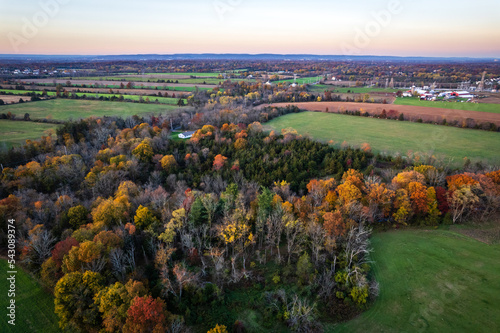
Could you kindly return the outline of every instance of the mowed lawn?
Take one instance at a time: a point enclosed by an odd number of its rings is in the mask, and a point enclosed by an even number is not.
[[[439,158],[452,159],[452,164],[460,166],[463,162],[463,158],[467,157],[472,161],[482,161],[493,164],[500,164],[500,133],[450,127],[445,126],[369,118],[353,116],[315,112],[300,112],[276,118],[265,124],[268,129],[280,130],[284,128],[292,127],[300,133],[325,142],[332,140],[338,145],[344,142],[352,146],[359,146],[364,143],[369,143],[374,153],[383,152],[392,154],[397,153],[405,154],[410,151],[428,156],[433,155]]]
[[[406,230],[375,233],[372,237],[372,259],[376,262],[373,266],[375,276],[380,285],[380,295],[369,309],[354,320],[336,326],[332,325],[328,327],[327,332],[481,332],[500,332],[500,244],[490,245],[447,230]]]
[[[420,100],[416,98],[397,98],[394,103],[398,105],[407,105],[427,107],[444,108],[458,110],[474,111],[494,113],[500,113],[500,104],[478,103],[457,102],[437,101],[430,101]]]
[[[74,120],[91,117],[113,116],[126,117],[134,115],[140,115],[166,113],[179,108],[175,105],[148,104],[142,103],[112,102],[104,101],[77,100],[58,99],[53,100],[42,101],[0,106],[0,113],[5,113],[10,112],[20,118],[24,117],[25,112],[29,114],[31,119],[43,119],[50,118],[65,121],[72,119]]]
[[[43,290],[39,283],[19,267],[17,267],[15,301],[16,299],[16,326],[8,325],[7,308],[11,299],[7,296],[10,285],[6,279],[8,270],[7,261],[4,259],[0,259],[0,268],[2,272],[2,277],[0,280],[0,288],[1,292],[0,303],[0,307],[2,310],[2,319],[0,322],[0,332],[41,332],[39,333],[61,332],[58,326],[58,318],[54,311],[54,298],[50,293]]]
[[[50,124],[30,122],[20,121],[0,120],[0,150],[4,150],[9,149],[13,146],[18,146],[24,144],[27,139],[34,140],[39,140],[42,136],[47,135],[45,131],[52,129],[55,131],[58,125],[54,124]]]

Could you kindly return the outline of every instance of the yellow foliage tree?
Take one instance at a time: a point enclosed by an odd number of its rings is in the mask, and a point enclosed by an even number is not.
[[[150,226],[159,222],[158,220],[153,214],[148,207],[143,207],[145,206],[140,205],[136,211],[136,215],[134,217],[134,221],[137,227],[144,229],[146,229]]]

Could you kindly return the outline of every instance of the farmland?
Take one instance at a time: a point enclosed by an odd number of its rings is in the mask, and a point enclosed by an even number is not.
[[[371,103],[334,102],[303,102],[301,103],[288,103],[272,104],[272,106],[285,106],[289,104],[295,105],[301,109],[311,111],[323,111],[335,112],[354,111],[367,112],[371,114],[380,114],[385,110],[387,112],[394,111],[397,116],[403,113],[405,120],[416,120],[420,118],[424,121],[437,123],[441,124],[445,119],[448,123],[454,121],[461,123],[469,118],[474,119],[477,124],[486,123],[493,123],[500,127],[500,114],[496,113],[463,110],[447,109],[440,108],[408,105],[402,105]]]
[[[179,108],[174,105],[167,105],[136,103],[112,102],[82,100],[57,99],[53,100],[33,102],[11,105],[0,106],[0,113],[5,113],[10,112],[19,118],[24,116],[25,113],[29,113],[31,119],[43,119],[50,118],[55,120],[66,121],[72,119],[74,120],[93,116],[97,117],[108,116],[113,116],[126,117],[136,115],[156,114],[169,112]]]
[[[165,104],[176,105],[179,99],[167,97],[151,96],[131,95],[127,95],[104,93],[96,93],[74,92],[71,93],[79,97],[90,97],[98,99],[99,98],[118,98],[123,97],[123,99],[128,100],[135,101],[146,100],[146,98],[152,102],[158,101],[158,103]],[[24,94],[30,92],[19,90],[2,90],[2,92],[17,94]],[[56,92],[47,92],[47,96],[56,96]],[[34,92],[40,95],[43,93],[40,91],[36,91]],[[184,99],[184,104],[187,101]]]
[[[53,296],[49,293],[42,289],[38,282],[29,275],[23,270],[18,267],[16,277],[16,326],[8,325],[5,315],[0,322],[0,332],[60,332],[57,315],[54,312],[54,305]],[[0,301],[1,307],[5,312],[10,298],[6,298],[8,287],[8,282],[5,277],[0,280],[0,287],[2,294]],[[4,259],[0,259],[0,269],[4,272],[8,271],[7,261]]]
[[[180,81],[177,83],[192,84],[212,84],[216,85],[225,80],[223,79],[219,79],[216,77],[190,78],[190,77],[177,78],[179,77],[173,78],[165,77],[165,78],[146,76],[128,75],[126,76],[97,77],[84,77],[78,78],[78,77],[71,79],[74,81],[84,80],[103,81],[114,81],[149,82],[157,82],[160,80],[173,80]],[[234,80],[239,80],[238,78]]]
[[[469,111],[485,112],[492,113],[500,113],[500,104],[476,103],[463,103],[457,102],[435,101],[430,101],[420,100],[416,98],[397,98],[394,104],[399,105],[407,105],[424,107],[443,108],[458,110]]]
[[[33,140],[37,140],[41,138],[41,136],[45,135],[47,130],[55,129],[58,125],[51,124],[39,123],[22,121],[18,121],[0,120],[0,150],[4,150],[8,148],[22,144],[28,139]]]
[[[330,85],[324,84],[318,84],[307,88],[312,92],[334,91],[334,93],[351,93],[355,94],[374,93],[386,93],[391,94],[397,91],[396,89],[387,89],[375,87],[338,87]]]
[[[279,130],[290,127],[295,128],[300,134],[307,135],[326,142],[332,140],[338,145],[344,141],[350,145],[359,146],[363,143],[369,143],[375,152],[399,153],[405,154],[409,151],[453,160],[453,164],[458,165],[462,163],[462,159],[466,157],[474,161],[483,161],[491,163],[500,164],[500,133],[454,128],[434,125],[350,116],[345,115],[307,112],[291,114],[274,119],[266,124],[269,129]]]
[[[297,84],[301,85],[306,84],[312,83],[320,81],[323,77],[324,76],[317,76],[315,77],[308,77],[298,78],[295,80]],[[274,83],[281,82],[286,82],[293,83],[294,81],[293,77],[292,79],[288,79],[276,81],[274,81]]]
[[[468,332],[498,332],[500,328],[500,288],[498,281],[500,244],[489,245],[461,235],[449,230],[406,230],[375,233],[372,237],[373,254],[371,259],[375,261],[373,272],[380,285],[380,295],[370,309],[354,320],[325,330],[332,332]]]
[[[72,86],[74,87],[64,87],[64,90],[71,92],[83,92],[88,94],[91,93],[101,93],[106,94],[113,90],[113,94],[136,95],[153,95],[157,96],[160,93],[164,94],[165,92],[170,95],[175,94],[179,96],[183,94],[187,95],[191,94],[190,88],[183,89],[180,87],[171,87],[172,89],[161,88],[163,89],[149,89],[145,87],[140,87],[128,89],[126,88],[122,88],[118,85],[116,86],[111,86],[98,88],[90,87]],[[22,94],[29,93],[34,91],[40,93],[44,90],[51,92],[55,92],[57,87],[51,86],[36,85],[38,86],[29,86],[24,90],[16,90],[14,86],[4,86],[0,91],[16,91],[16,94]],[[194,86],[192,90],[195,90]]]
[[[39,84],[47,84],[54,85],[54,83],[66,85],[68,80],[73,85],[95,85],[96,83],[100,86],[105,86],[110,88],[115,87],[115,88],[120,86],[119,82],[126,84],[129,82],[132,82],[135,87],[153,89],[162,87],[163,89],[168,88],[174,87],[178,88],[182,87],[184,91],[188,87],[194,88],[197,84],[187,82],[173,83],[156,82],[138,81],[140,82],[133,81],[128,81],[124,79],[116,80],[93,80],[83,79],[78,79],[31,79],[27,81],[28,83]],[[200,88],[211,89],[215,88],[221,80],[217,80],[216,84],[199,84]]]

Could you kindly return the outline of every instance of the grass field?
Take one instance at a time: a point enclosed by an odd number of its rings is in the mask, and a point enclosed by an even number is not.
[[[0,120],[0,150],[5,150],[18,145],[24,144],[27,139],[33,140],[37,140],[41,138],[41,136],[46,135],[44,132],[50,129],[56,129],[58,125],[52,124],[39,123],[20,121]]]
[[[95,80],[96,82],[103,81],[121,81],[126,82],[130,81],[135,82],[158,82],[158,80],[165,80],[178,81],[178,83],[195,84],[218,84],[225,80],[211,77],[201,78],[191,78],[190,79],[188,75],[185,79],[181,79],[155,78],[151,78],[146,76],[130,75],[122,76],[98,77],[76,77],[71,80],[77,81],[80,80]],[[248,80],[246,79],[233,79],[236,80]]]
[[[180,75],[184,76],[209,77],[216,77],[220,74],[219,73],[199,72],[173,72],[169,73],[145,73],[142,75],[153,76],[159,76],[157,77],[165,76]],[[120,75],[120,77],[128,77],[125,75]],[[138,74],[132,74],[132,73],[129,75],[134,75],[138,76]]]
[[[323,79],[325,77],[321,76],[317,76],[315,77],[310,77],[298,78],[296,79],[296,83],[300,85],[312,83],[317,82]],[[273,83],[284,82],[288,82],[293,83],[294,81],[294,79],[284,79],[286,80],[273,81]]]
[[[313,112],[302,112],[279,117],[265,124],[267,128],[277,130],[289,127],[295,128],[299,133],[309,135],[314,138],[326,142],[333,140],[337,145],[345,141],[352,146],[359,146],[365,142],[370,144],[374,152],[400,153],[405,154],[409,151],[431,154],[440,157],[453,159],[453,165],[462,165],[464,156],[473,161],[482,161],[493,164],[500,164],[500,133],[465,129],[435,125],[360,117],[344,115]]]
[[[380,294],[371,308],[352,321],[336,326],[329,326],[325,332],[500,332],[500,244],[489,245],[448,230],[407,230],[377,233],[372,236],[374,271],[375,276],[380,285]]]
[[[317,84],[319,85],[310,86],[308,89],[312,92],[323,92],[327,90],[330,91],[335,91],[335,93],[348,93],[348,91],[351,93],[356,93],[360,94],[377,92],[388,93],[398,92],[396,89],[389,89],[370,87],[350,87],[352,88],[344,87],[338,87],[330,85]]]
[[[2,272],[2,279],[0,279],[0,288],[2,297],[0,297],[0,307],[2,310],[2,319],[0,322],[0,332],[41,332],[45,333],[56,332],[61,332],[58,326],[58,318],[54,311],[54,303],[53,296],[49,293],[42,289],[38,282],[17,266],[15,299],[16,303],[16,316],[15,327],[7,323],[8,317],[6,317],[8,302],[11,300],[7,296],[9,285],[6,279],[8,268],[6,260],[0,258],[0,268]]]
[[[139,101],[141,96],[139,95],[122,95],[118,94],[98,93],[71,92],[70,94],[75,94],[80,97],[84,96],[97,98],[102,97],[106,98],[117,97],[123,96],[124,99],[129,100],[135,101]],[[150,98],[150,102],[155,102],[157,99],[159,103],[164,104],[176,105],[179,99],[170,97],[148,96],[142,96],[143,100],[146,100],[146,98]],[[12,90],[8,89],[6,90],[1,90],[0,93],[5,92],[16,94],[23,95],[30,92],[34,92],[40,95],[43,93],[39,91]],[[47,96],[56,96],[56,92],[47,92]],[[186,99],[184,99],[184,103],[188,103]],[[29,99],[28,95],[27,97],[28,101]]]
[[[10,112],[20,118],[26,113],[30,114],[31,119],[46,119],[49,115],[52,119],[65,121],[71,119],[75,120],[92,116],[100,117],[105,116],[115,116],[126,117],[134,115],[156,114],[169,112],[179,108],[173,105],[115,102],[83,100],[59,99],[42,101],[0,106],[0,113],[5,113]]]
[[[430,101],[420,100],[416,98],[397,98],[394,104],[403,105],[421,106],[426,107],[445,108],[459,110],[478,111],[483,112],[496,113],[500,113],[500,104],[474,103],[449,102],[441,101]]]
[[[185,87],[179,86],[149,86],[143,85],[145,86],[136,86],[133,88],[139,91],[142,89],[152,89],[160,91],[166,90],[167,91],[187,91],[191,92],[196,90],[196,86],[200,90],[213,90],[209,87],[199,86],[193,85],[192,87],[186,86]],[[123,89],[120,84],[115,84],[113,85],[104,85],[100,88]],[[43,90],[44,86],[50,87],[54,87],[53,83],[48,83],[44,84],[42,83],[37,84],[37,88]],[[81,87],[82,89],[86,89],[80,84],[74,84],[78,81],[72,81],[72,87]],[[90,87],[88,84],[86,87]]]

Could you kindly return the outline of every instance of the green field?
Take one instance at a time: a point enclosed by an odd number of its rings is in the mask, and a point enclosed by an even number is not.
[[[476,103],[457,102],[437,101],[429,101],[421,100],[417,98],[397,98],[394,103],[398,105],[407,105],[428,107],[443,108],[459,110],[474,111],[486,112],[493,113],[500,113],[500,104]]]
[[[0,113],[5,113],[10,112],[20,118],[26,113],[30,114],[31,119],[44,119],[48,117],[57,120],[67,121],[71,119],[75,120],[85,118],[92,116],[98,117],[107,116],[115,116],[126,117],[136,115],[157,114],[166,113],[179,108],[174,105],[151,104],[101,101],[61,99],[42,101],[0,106]]]
[[[56,129],[58,125],[52,124],[38,123],[32,122],[20,121],[0,120],[0,150],[5,150],[10,148],[13,146],[18,146],[25,143],[27,139],[33,140],[37,140],[41,138],[41,136],[46,135],[44,132],[50,129]]]
[[[462,165],[464,156],[473,161],[482,161],[494,164],[500,164],[500,133],[450,127],[435,125],[360,117],[344,115],[313,112],[302,112],[279,117],[267,123],[267,128],[277,130],[289,127],[295,128],[301,134],[309,135],[314,138],[326,142],[333,140],[338,145],[345,141],[352,146],[359,146],[365,142],[370,144],[374,152],[385,152],[393,154],[397,152],[404,154],[410,151],[422,153],[427,155],[432,154],[439,158],[453,159],[452,165]]]
[[[141,97],[140,95],[123,95],[119,94],[97,93],[70,92],[70,95],[75,94],[79,97],[85,96],[88,98],[96,98],[96,99],[101,97],[105,98],[118,97],[122,96],[126,100],[139,101]],[[151,103],[157,100],[159,103],[164,104],[176,105],[179,99],[169,97],[149,96],[143,95],[142,98],[144,100],[149,97]],[[40,91],[11,90],[7,89],[8,90],[1,90],[0,93],[5,92],[16,94],[23,95],[30,92],[34,92],[41,96],[42,92]],[[47,92],[47,96],[56,96],[56,92]],[[183,99],[184,103],[188,103],[186,99]]]
[[[170,73],[145,73],[142,75],[155,76],[159,76],[157,77],[165,76],[178,75],[185,76],[206,77],[217,77],[220,73],[199,72],[172,72]],[[120,77],[128,77],[125,75],[120,75]],[[129,74],[131,75],[135,75],[137,76],[139,74]]]
[[[489,245],[448,230],[407,230],[376,233],[371,237],[374,250],[372,255],[374,276],[380,284],[380,295],[368,310],[352,321],[336,326],[329,326],[326,332],[500,332],[500,252],[500,244]]]
[[[119,81],[126,82],[130,81],[135,82],[158,82],[158,80],[163,80],[178,81],[178,83],[191,84],[214,84],[216,85],[225,80],[211,77],[201,78],[190,78],[188,77],[184,79],[172,79],[166,78],[162,79],[158,78],[152,78],[134,75],[126,76],[121,76],[99,77],[78,77],[71,79],[75,81],[82,80],[95,80],[96,82],[103,81]],[[233,80],[248,80],[246,79],[239,79],[237,78]]]
[[[300,85],[313,83],[321,80],[325,77],[321,76],[317,76],[315,77],[310,77],[298,78],[295,80],[297,84],[299,84]],[[287,80],[283,80],[273,81],[273,83],[284,82],[288,82],[293,83],[294,81],[294,79],[285,79]]]
[[[165,90],[168,91],[184,91],[191,92],[196,90],[196,86],[200,90],[211,90],[214,88],[193,85],[192,87],[188,86],[185,87],[181,86],[149,86],[143,85],[145,86],[135,86],[132,88],[137,90],[144,89],[151,89],[161,91]],[[114,85],[103,85],[99,88],[123,89],[127,87],[122,88],[118,83]],[[46,86],[49,87],[54,87],[54,84],[50,83],[51,84],[37,84],[38,88]],[[74,83],[75,81],[72,82],[72,87],[81,87],[84,89],[83,85]],[[85,87],[92,87],[93,85],[86,84]],[[2,90],[5,91],[5,89]],[[26,92],[26,90],[23,91]]]
[[[8,317],[6,317],[8,303],[11,299],[7,297],[9,286],[8,281],[6,280],[8,268],[6,260],[0,258],[0,268],[2,272],[2,279],[0,279],[0,288],[1,292],[0,303],[0,307],[2,310],[2,319],[0,322],[0,332],[41,332],[45,333],[54,332],[60,332],[58,325],[58,318],[54,311],[54,303],[53,296],[49,293],[42,289],[38,282],[25,272],[18,266],[17,270],[15,286],[16,316],[15,327],[7,323]]]
[[[331,85],[318,84],[318,85],[311,86],[307,89],[312,92],[323,92],[327,90],[330,91],[334,91],[334,93],[349,93],[347,92],[354,93],[360,94],[378,92],[386,93],[390,93],[397,92],[397,89],[387,89],[376,87],[338,87]]]

